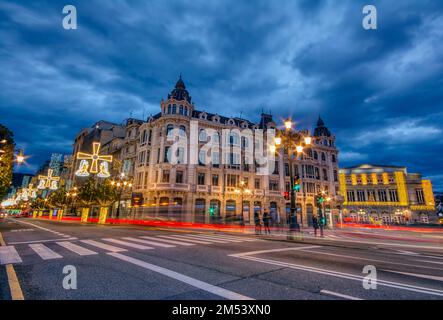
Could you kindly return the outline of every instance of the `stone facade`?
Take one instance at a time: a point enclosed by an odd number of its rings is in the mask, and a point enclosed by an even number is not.
[[[143,199],[143,205],[135,209],[137,214],[143,215],[147,212],[151,215],[179,219],[185,221],[208,223],[226,220],[231,221],[238,221],[242,218],[245,223],[253,223],[254,210],[263,213],[264,209],[278,213],[281,223],[285,223],[290,201],[284,198],[284,192],[289,189],[289,170],[288,157],[283,148],[277,149],[275,170],[270,175],[258,175],[257,163],[245,164],[251,144],[256,148],[254,136],[250,140],[241,133],[249,128],[255,136],[255,130],[262,130],[266,133],[269,129],[278,129],[270,114],[262,114],[258,123],[239,118],[230,118],[220,115],[196,110],[181,76],[174,89],[160,105],[160,112],[138,127],[137,154],[134,171],[134,194]],[[310,223],[314,209],[314,194],[325,189],[334,200],[338,194],[338,151],[335,145],[335,139],[319,117],[312,139],[312,145],[293,161],[293,173],[299,175],[301,180],[301,190],[297,194],[298,217],[304,226]],[[188,140],[186,146],[190,148],[191,141],[197,141],[199,151],[208,141],[226,139],[222,131],[228,129],[233,133],[229,135],[229,143],[238,149],[228,157],[241,159],[240,164],[226,164],[222,162],[207,164],[202,162],[192,163],[190,153],[178,154],[186,160],[172,165],[166,158],[173,142],[168,140],[168,134],[173,131],[188,137],[193,134],[191,128],[191,122],[198,124],[198,136]],[[240,181],[244,181],[243,192],[239,192]],[[331,203],[331,210],[338,214],[335,204]],[[310,134],[306,129],[303,134]],[[212,157],[220,158],[219,154]],[[235,134],[237,129],[240,135]],[[211,132],[208,137],[206,132]]]

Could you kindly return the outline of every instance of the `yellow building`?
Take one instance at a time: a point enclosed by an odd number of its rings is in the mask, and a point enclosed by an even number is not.
[[[340,191],[344,198],[343,207],[343,217],[344,221],[360,222],[379,224],[395,224],[432,223],[437,222],[437,218],[434,198],[431,181],[423,179],[420,174],[412,173],[407,173],[406,167],[373,165],[366,164],[362,165],[340,169],[339,174]]]

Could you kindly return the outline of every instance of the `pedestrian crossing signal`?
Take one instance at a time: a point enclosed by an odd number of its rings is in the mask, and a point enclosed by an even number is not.
[[[286,191],[283,193],[285,200],[289,200],[289,193],[290,192]]]

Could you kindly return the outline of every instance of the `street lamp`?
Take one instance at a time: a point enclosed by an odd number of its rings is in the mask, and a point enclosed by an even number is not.
[[[118,220],[120,213],[120,205],[122,194],[124,190],[132,188],[132,183],[131,183],[127,181],[122,181],[122,180],[124,177],[125,176],[123,172],[120,175],[120,180],[118,181],[113,181],[112,180],[111,185],[116,187],[119,192],[118,195],[118,204],[117,208],[116,217]]]
[[[244,180],[243,179],[240,183],[239,188],[235,189],[235,192],[241,196],[241,216],[240,214],[241,220],[241,225],[244,225],[244,216],[243,218],[244,210],[244,194],[249,195],[251,194],[251,190],[247,188],[247,186]]]
[[[285,130],[282,130],[277,133],[277,137],[275,139],[275,145],[282,145],[288,154],[289,167],[290,183],[290,197],[291,195],[290,204],[290,231],[300,231],[300,226],[297,221],[295,195],[295,181],[293,171],[293,158],[298,155],[302,154],[305,146],[309,146],[312,142],[312,138],[304,133],[292,130],[293,128],[293,122],[289,119],[284,121]]]

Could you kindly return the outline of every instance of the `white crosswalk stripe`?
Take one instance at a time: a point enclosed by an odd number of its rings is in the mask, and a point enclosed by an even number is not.
[[[143,245],[120,240],[109,238],[103,238],[102,240],[110,242],[124,246],[142,250],[153,249],[155,248]]]
[[[162,237],[169,238],[175,240],[182,240],[193,243],[202,244],[213,244],[213,242],[200,240],[189,238],[183,235],[175,235],[173,236],[160,236]]]
[[[142,236],[141,238],[150,240],[154,241],[158,241],[175,244],[178,245],[189,246],[193,246],[196,244],[192,243],[187,243],[181,240],[180,241],[167,239],[164,239],[156,237]]]
[[[244,240],[235,239],[229,238],[213,235],[204,235],[205,238],[213,239],[217,239],[226,241],[231,242],[244,242]]]
[[[147,240],[139,239],[131,237],[125,237],[121,239],[142,243],[150,245],[155,246],[166,248],[169,248],[176,247],[175,245],[163,243],[156,242]]]
[[[93,240],[79,240],[83,243],[89,244],[89,245],[97,247],[103,249],[107,251],[114,252],[122,252],[127,251],[126,249],[110,245],[100,242]]]
[[[19,255],[14,246],[0,246],[0,265],[9,264],[20,263],[23,261],[22,260]]]
[[[210,235],[219,238],[229,239],[233,240],[242,241],[261,241],[258,239],[246,237],[242,237],[227,235],[217,234],[213,234],[215,235]]]
[[[88,249],[75,244],[70,242],[55,242],[59,245],[70,251],[82,256],[93,255],[98,254],[98,253]]]
[[[59,259],[63,257],[43,244],[29,244],[29,247],[38,255],[44,260]]]
[[[231,241],[229,240],[225,240],[213,238],[211,236],[211,238],[203,236],[197,235],[191,234],[193,235],[186,235],[187,238],[190,238],[200,240],[206,240],[217,243],[226,243]]]

